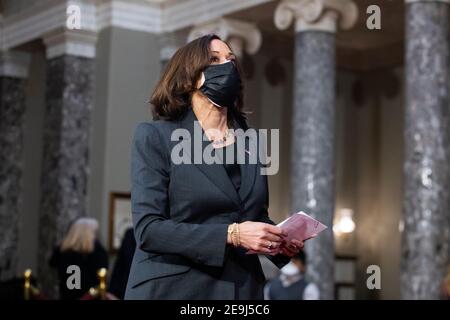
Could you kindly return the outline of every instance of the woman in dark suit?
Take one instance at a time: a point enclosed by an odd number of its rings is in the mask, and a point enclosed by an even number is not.
[[[133,223],[137,246],[130,272],[125,299],[263,299],[264,276],[257,254],[248,254],[249,249],[255,253],[267,255],[278,267],[282,267],[304,246],[299,240],[286,243],[282,229],[273,224],[268,215],[268,194],[267,177],[260,174],[261,164],[250,162],[250,150],[257,152],[258,142],[254,136],[233,133],[248,129],[242,109],[242,95],[243,87],[238,64],[229,46],[213,34],[195,40],[178,50],[169,62],[151,98],[156,121],[140,124],[135,131],[132,149],[132,209]],[[201,158],[208,153],[226,163],[209,163]],[[232,148],[235,152],[231,160],[223,152]],[[236,141],[242,138],[245,148],[240,148]],[[238,154],[246,160],[242,164],[237,161]],[[200,141],[196,134],[200,129]]]

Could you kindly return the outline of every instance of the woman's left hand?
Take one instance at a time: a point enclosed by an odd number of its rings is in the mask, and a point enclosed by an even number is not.
[[[311,239],[316,237],[318,235],[316,234],[315,234],[308,238],[303,241],[293,239],[289,242],[283,241],[279,248],[274,248],[272,253],[271,254],[271,255],[280,254],[290,257],[292,257],[298,254],[300,250],[303,250],[304,246],[304,242]],[[266,254],[268,253],[258,252],[252,252],[255,253],[262,254]]]
[[[301,250],[303,250],[304,246],[304,242],[311,239],[316,237],[317,235],[318,234],[314,234],[309,238],[302,241],[294,239],[293,239],[288,243],[284,243],[280,248],[280,254],[287,255],[285,256],[291,257],[295,256]]]
[[[292,257],[298,254],[301,249],[302,251],[304,247],[304,243],[305,242],[294,239],[293,239],[289,242],[285,243],[280,247],[280,251],[279,253],[289,257]]]

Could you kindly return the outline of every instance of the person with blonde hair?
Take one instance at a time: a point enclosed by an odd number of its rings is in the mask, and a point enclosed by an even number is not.
[[[97,238],[98,224],[96,219],[83,217],[78,219],[70,225],[69,229],[62,241],[60,245],[56,247],[50,260],[50,265],[57,269],[59,280],[60,298],[64,300],[72,300],[81,298],[90,288],[98,285],[97,272],[99,268],[108,268],[108,254]],[[81,275],[80,286],[73,288],[66,283],[68,279],[73,273],[67,272],[69,266],[75,266],[79,267]]]

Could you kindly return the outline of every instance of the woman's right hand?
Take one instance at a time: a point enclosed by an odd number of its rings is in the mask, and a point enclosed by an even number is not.
[[[239,224],[239,230],[240,244],[243,248],[261,253],[270,254],[278,251],[280,246],[283,241],[283,236],[286,236],[286,232],[279,227],[270,224],[258,222],[247,221]]]

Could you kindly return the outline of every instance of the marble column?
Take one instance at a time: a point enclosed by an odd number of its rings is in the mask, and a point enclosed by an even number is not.
[[[55,272],[49,268],[48,261],[55,245],[61,241],[71,222],[78,217],[86,215],[87,181],[89,173],[89,146],[90,114],[93,107],[94,89],[94,63],[96,34],[84,31],[59,30],[45,36],[44,41],[47,47],[47,67],[46,110],[44,126],[44,150],[41,186],[38,270],[40,283],[43,288],[48,290],[48,294],[54,296],[56,292]]]
[[[401,293],[403,299],[439,299],[442,282],[449,262],[450,222],[449,208],[450,194],[449,183],[450,149],[448,132],[450,100],[449,83],[449,58],[449,7],[450,1],[446,0],[436,1],[419,1],[406,1],[406,89],[404,177],[404,229],[402,242],[401,271]]]
[[[294,93],[293,108],[291,171],[292,186],[291,203],[293,213],[302,210],[311,215],[329,227],[325,232],[307,244],[305,248],[308,258],[307,276],[319,287],[321,299],[334,299],[334,239],[332,229],[334,210],[335,123],[335,34],[339,20],[341,28],[350,28],[356,21],[358,13],[355,3],[346,0],[334,1],[318,0],[283,0],[278,6],[275,12],[275,24],[280,29],[286,29],[295,20],[296,24],[295,29]]]
[[[0,57],[0,280],[7,280],[17,275],[18,270],[16,270],[18,258],[19,219],[20,207],[22,199],[23,148],[24,117],[26,102],[25,98],[26,82],[30,58],[29,54],[22,52],[1,52]]]

